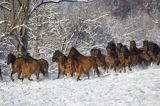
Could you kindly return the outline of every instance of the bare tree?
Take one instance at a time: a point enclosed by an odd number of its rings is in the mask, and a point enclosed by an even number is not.
[[[1,21],[0,19],[0,24],[4,24],[6,25],[5,29],[3,33],[4,36],[2,37],[6,37],[9,36],[10,37],[12,42],[15,46],[17,50],[19,53],[20,54],[25,56],[27,54],[28,38],[28,32],[31,31],[32,31],[32,29],[28,27],[28,24],[29,20],[34,12],[36,10],[40,7],[45,4],[52,3],[69,2],[76,2],[76,0],[75,1],[73,0],[39,0],[5,0],[1,2],[0,1],[0,6],[3,10],[2,9],[4,17]]]

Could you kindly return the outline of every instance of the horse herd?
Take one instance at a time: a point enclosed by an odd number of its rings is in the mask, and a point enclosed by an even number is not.
[[[89,79],[89,73],[91,69],[95,69],[94,70],[98,77],[100,76],[100,72],[98,68],[101,67],[108,72],[109,69],[114,69],[115,73],[117,71],[122,72],[122,71],[126,72],[126,68],[127,66],[130,71],[132,71],[132,67],[136,65],[143,65],[148,66],[153,62],[157,63],[158,66],[160,62],[160,47],[155,42],[146,40],[143,41],[143,45],[141,48],[137,48],[135,40],[131,40],[130,43],[129,48],[121,43],[117,43],[117,44],[113,41],[108,42],[108,44],[106,48],[106,55],[101,53],[101,50],[97,48],[92,48],[90,52],[90,56],[85,56],[78,51],[75,47],[72,47],[70,51],[67,56],[63,54],[60,50],[56,50],[53,54],[52,61],[58,63],[58,79],[61,75],[61,74],[65,75],[70,74],[71,78],[76,72],[77,80],[77,81],[82,79],[80,79],[82,73],[87,74],[87,75]],[[30,75],[35,74],[37,78],[38,79],[39,79],[39,75],[41,72],[44,76],[48,76],[48,69],[49,65],[47,61],[44,59],[35,59],[28,54],[24,57],[17,57],[13,54],[11,53],[9,54],[8,55],[7,62],[8,66],[10,63],[12,68],[11,75],[11,80],[14,81],[13,77],[13,74],[17,73],[18,75],[18,79],[21,79],[23,82],[23,79],[27,77],[29,79],[27,80],[32,80]],[[0,76],[2,79],[1,69],[0,67]]]

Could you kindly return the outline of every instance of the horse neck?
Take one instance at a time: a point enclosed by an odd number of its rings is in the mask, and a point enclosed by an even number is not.
[[[64,65],[67,60],[67,56],[63,55],[61,56],[63,57],[61,62],[59,59],[59,64]]]
[[[102,56],[102,54],[100,54],[96,55],[97,58],[101,58]]]
[[[15,63],[16,59],[12,61],[11,63],[12,67]]]
[[[72,48],[68,56],[68,57],[72,57],[83,56],[80,52],[79,54],[79,51],[74,48]]]
[[[113,52],[109,52],[109,54],[107,51],[107,55],[109,56],[113,56],[112,53]]]
[[[118,54],[120,54],[120,49],[116,48],[117,55]]]

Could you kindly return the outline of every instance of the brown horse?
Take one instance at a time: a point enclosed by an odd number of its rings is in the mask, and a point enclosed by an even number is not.
[[[2,75],[1,66],[0,69],[0,79],[3,80]]]
[[[135,40],[131,40],[130,42],[130,46],[129,51],[132,53],[130,54],[137,55],[141,53],[141,50],[136,47],[136,43]]]
[[[107,54],[105,58],[105,62],[109,69],[110,67],[110,69],[114,68],[115,73],[116,72],[116,68],[119,64],[119,61],[116,53],[116,56],[110,47],[108,47],[106,48]]]
[[[131,40],[133,41],[130,41],[130,50],[129,50],[131,54],[131,62],[132,60],[131,64],[133,65],[142,64],[143,61],[146,61],[144,60],[148,58],[147,56],[149,55],[141,53],[143,52],[143,48],[140,48],[140,49],[136,47],[136,43],[135,40]],[[144,56],[143,57],[143,55],[144,55]],[[144,59],[144,58],[145,58],[145,59]]]
[[[52,59],[53,62],[57,62],[58,64],[58,77],[56,78],[59,78],[61,74],[66,75],[67,75],[67,73],[71,74],[72,77],[74,72],[74,71],[72,67],[69,67],[72,65],[70,59],[66,58],[68,57],[64,55],[61,51],[58,50],[54,52]]]
[[[121,69],[124,68],[124,72],[126,72],[126,68],[125,70],[126,66],[128,66],[128,68],[131,72],[132,68],[131,70],[131,65],[132,61],[131,60],[132,58],[128,49],[126,45],[118,44],[119,46],[117,46],[117,52],[120,63],[119,65],[120,71],[121,73]],[[121,45],[122,46],[120,46],[120,45]]]
[[[152,59],[148,52],[148,46],[147,45],[143,45],[143,48],[139,49],[142,51],[139,55],[143,60],[144,64],[148,66],[152,61]]]
[[[97,66],[95,57],[91,56],[85,56],[79,53],[78,50],[77,50],[73,47],[72,47],[68,55],[68,58],[70,58],[75,61],[76,65],[75,67],[77,75],[77,81],[80,80],[80,77],[82,73],[84,73],[88,75],[88,79],[89,77],[89,71],[93,68],[99,77],[100,73],[98,69],[98,66]]]
[[[96,48],[92,48],[94,49],[91,49],[90,53],[92,57],[93,55],[96,59],[96,63],[98,67],[103,67],[104,69],[105,70],[107,66],[105,62],[105,58],[106,56],[105,55],[101,53],[100,49]]]
[[[42,59],[38,59],[38,61],[40,65],[41,69],[45,74],[48,78],[48,69],[49,65],[47,61],[48,60]]]
[[[38,77],[36,78],[39,79],[39,73],[43,73],[44,76],[45,74],[45,73],[42,69],[41,71],[40,64],[39,65],[38,60],[35,59],[28,55],[26,58],[22,57],[15,58],[17,57],[11,53],[9,54],[8,55],[7,63],[8,65],[10,64],[12,65],[11,80],[14,81],[13,77],[12,76],[13,74],[18,73],[18,79],[21,79],[23,82],[23,79],[27,76],[29,80],[33,80],[29,78],[32,76],[30,75],[34,74]],[[22,78],[20,78],[20,77],[22,73]]]
[[[160,55],[160,49],[159,45],[152,41],[144,40],[143,43],[143,48],[146,47],[147,48],[147,52],[152,59],[153,62],[157,62],[158,65],[159,63],[160,59],[159,61]]]
[[[116,48],[116,52],[120,52],[122,47],[123,47],[123,44],[121,43],[117,43]]]

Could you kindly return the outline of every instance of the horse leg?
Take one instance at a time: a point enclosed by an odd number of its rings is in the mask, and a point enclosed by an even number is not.
[[[132,71],[131,67],[132,66],[128,65],[128,69],[131,71]]]
[[[17,73],[13,71],[11,72],[11,76],[10,76],[12,81],[14,81],[13,76],[13,74]]]
[[[74,71],[73,72],[73,68],[70,72],[71,77],[73,77]]]
[[[108,73],[108,69],[107,65],[104,65],[104,70],[107,70],[107,74]]]
[[[59,69],[57,78],[58,80],[61,74],[61,71]]]
[[[24,79],[24,78],[23,76],[21,79],[22,83]]]
[[[39,78],[39,73],[36,73],[36,76],[38,80]]]
[[[126,66],[124,64],[123,69],[124,67],[124,71],[126,74]]]
[[[28,75],[28,80],[33,81],[33,79],[31,79],[31,74]]]
[[[22,76],[21,80],[23,83],[24,78],[24,74],[22,72]]]
[[[18,74],[18,79],[22,79],[20,78],[21,74],[21,70]]]
[[[97,67],[96,66],[95,70],[99,78],[100,74],[100,73]]]
[[[157,64],[158,66],[160,63],[160,61],[158,61]]]
[[[72,78],[74,73],[74,72],[72,70],[71,75]]]
[[[106,70],[108,74],[108,72],[109,66],[106,64],[104,66],[105,72]]]
[[[100,74],[100,73],[98,68],[96,64],[95,63],[93,67],[99,78]]]
[[[81,73],[81,72],[79,73],[77,73],[77,81],[82,80],[80,79]]]
[[[115,73],[116,71],[116,66],[115,65],[113,66]]]
[[[63,78],[65,74],[66,77],[67,75],[67,74],[64,70],[63,73]]]
[[[119,63],[118,67],[120,74],[122,71],[122,66],[124,65],[120,64]]]
[[[89,75],[89,70],[87,73],[88,78],[88,80],[90,76]]]
[[[109,70],[108,72],[109,69],[108,66],[106,69],[108,74]]]

